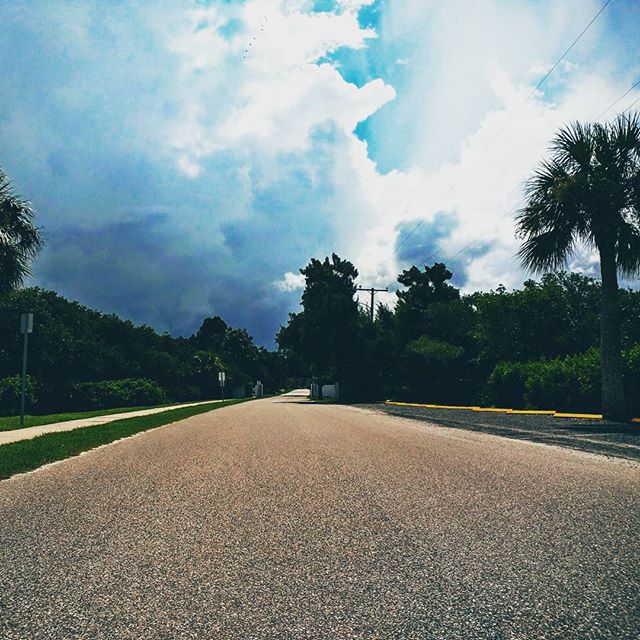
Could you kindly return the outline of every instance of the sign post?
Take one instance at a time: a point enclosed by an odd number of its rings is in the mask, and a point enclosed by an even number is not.
[[[226,373],[223,371],[219,371],[218,375],[219,383],[221,391],[221,400],[224,400],[224,389],[226,377]]]
[[[28,340],[28,336],[33,330],[33,313],[26,313],[21,315],[21,321],[20,330],[24,337],[23,342],[22,380],[21,383],[21,400],[20,423],[21,427],[24,423],[25,398],[26,384],[27,358]]]

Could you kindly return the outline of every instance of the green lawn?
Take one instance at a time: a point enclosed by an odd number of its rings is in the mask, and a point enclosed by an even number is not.
[[[73,412],[43,415],[25,415],[24,421],[24,425],[21,426],[19,416],[0,417],[0,431],[5,431],[73,420],[133,411],[164,407],[170,407],[173,405],[167,404],[159,405],[130,407],[107,409],[102,409],[93,411],[79,412]]]
[[[14,474],[31,470],[48,463],[77,455],[82,452],[140,432],[184,419],[205,412],[248,401],[247,399],[210,403],[185,408],[169,409],[165,412],[119,420],[104,424],[75,429],[71,431],[50,433],[32,439],[6,444],[0,446],[0,479],[8,478]]]

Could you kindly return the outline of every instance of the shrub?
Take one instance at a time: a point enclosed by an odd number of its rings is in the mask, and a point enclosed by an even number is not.
[[[625,388],[628,411],[635,417],[640,417],[640,343],[627,350],[624,354],[625,380]]]
[[[586,353],[547,360],[541,360],[523,363],[515,363],[503,362],[496,365],[487,382],[485,389],[485,399],[491,404],[517,408],[568,410],[596,412],[600,410],[600,393],[601,381],[599,353],[595,348]]]
[[[525,365],[527,375],[525,383],[525,405],[532,408],[596,412],[600,411],[600,396],[601,380],[599,354],[597,350],[593,349],[583,354],[550,360],[532,362]]]
[[[527,374],[526,369],[526,364],[521,363],[503,362],[499,362],[495,367],[488,379],[484,394],[483,403],[495,406],[503,406],[511,408],[524,408],[525,387]]]
[[[156,382],[146,379],[121,379],[75,384],[72,391],[72,401],[75,409],[94,409],[150,405],[162,404],[167,401],[166,391]]]
[[[446,342],[432,339],[426,336],[422,336],[407,345],[401,356],[397,373],[398,377],[404,384],[396,386],[392,391],[393,398],[441,403],[464,402],[466,385],[464,378],[465,373],[464,352],[463,348]]]
[[[21,378],[20,374],[0,379],[0,413],[3,415],[17,415],[20,411],[21,389]],[[35,380],[27,374],[25,384],[25,403],[26,407],[32,406],[35,402],[35,397],[34,393],[35,385]]]

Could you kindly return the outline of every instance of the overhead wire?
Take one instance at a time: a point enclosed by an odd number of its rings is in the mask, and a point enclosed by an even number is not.
[[[622,115],[632,108],[639,102],[640,102],[640,96],[634,100],[626,109],[619,114],[617,115]]]
[[[598,120],[626,97],[630,93],[637,87],[640,85],[640,79],[632,85],[629,89],[616,100],[605,109],[597,116],[596,116],[595,120]],[[631,106],[637,102],[636,100]],[[625,111],[629,109],[629,106]]]

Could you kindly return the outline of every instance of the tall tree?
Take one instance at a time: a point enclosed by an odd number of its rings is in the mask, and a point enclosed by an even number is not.
[[[414,266],[398,275],[398,282],[406,288],[396,292],[398,300],[396,311],[400,338],[405,342],[433,332],[434,325],[438,324],[437,319],[433,317],[433,311],[441,304],[447,305],[452,302],[460,300],[459,290],[447,283],[452,278],[452,274],[443,263],[435,263],[431,267],[425,266],[423,271]]]
[[[626,418],[621,350],[618,272],[629,275],[637,273],[640,267],[640,116],[630,117],[619,116],[614,122],[605,124],[575,123],[561,129],[552,142],[550,158],[542,163],[526,186],[527,205],[517,214],[517,229],[524,242],[518,254],[523,264],[532,270],[540,272],[561,267],[581,243],[594,248],[599,252],[602,285],[601,290],[601,334],[602,410],[605,417],[618,420]]]
[[[365,322],[361,317],[355,300],[357,271],[352,263],[335,255],[322,261],[313,258],[301,272],[305,277],[306,284],[301,300],[303,311],[290,315],[289,324],[281,329],[277,337],[278,344],[289,357],[298,361],[309,376],[322,380],[331,381],[338,380],[343,384],[358,385],[362,366],[362,332]]]
[[[34,225],[35,213],[29,203],[15,193],[10,181],[4,172],[0,168],[0,293],[19,287],[30,273],[30,264],[41,248],[43,243],[39,230]]]

